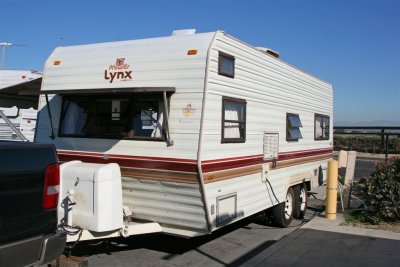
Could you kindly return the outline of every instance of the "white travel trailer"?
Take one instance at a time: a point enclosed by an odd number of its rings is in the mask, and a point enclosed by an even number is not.
[[[0,70],[0,89],[1,89],[18,84],[34,80],[42,77],[42,73],[37,71],[25,70]]]
[[[22,70],[0,70],[0,140],[29,141],[33,141],[36,121],[38,100],[37,96],[18,95],[20,91],[32,91],[37,88],[39,91],[42,74],[38,71]]]
[[[156,38],[56,48],[46,62],[41,92],[36,142],[55,143],[62,166],[61,199],[75,203],[67,222],[91,230],[92,238],[103,236],[100,232],[109,231],[123,235],[156,231],[185,236],[206,234],[246,217],[271,208],[275,224],[286,227],[293,217],[302,217],[305,211],[307,191],[320,183],[328,160],[332,155],[332,122],[333,98],[331,85],[282,61],[274,51],[249,45],[221,31],[195,34],[193,30],[174,31],[172,36]],[[129,232],[128,225],[146,223],[154,228]],[[109,217],[116,219],[104,228],[100,224]]]
[[[33,142],[37,115],[37,110],[32,108],[26,109],[21,109],[16,106],[12,106],[14,107],[8,108],[0,107],[0,140],[26,141]]]

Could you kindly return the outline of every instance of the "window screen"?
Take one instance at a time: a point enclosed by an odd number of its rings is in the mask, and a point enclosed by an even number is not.
[[[330,123],[330,117],[325,115],[317,114],[315,114],[315,116],[314,133],[315,133],[314,138],[316,140],[327,140],[329,139]]]
[[[298,114],[295,114],[287,113],[287,129],[286,140],[289,141],[296,141],[302,138],[302,135],[300,129],[302,126],[302,124],[300,118]]]
[[[237,142],[245,142],[246,120],[246,101],[241,99],[228,98],[224,97],[223,99],[222,118],[222,143]]]
[[[289,114],[288,117],[288,122],[292,128],[297,128],[302,127],[302,126],[299,116],[295,114]]]
[[[235,64],[235,59],[233,56],[220,52],[219,55],[219,64],[218,72],[221,76],[222,75],[229,77],[234,78]]]
[[[77,95],[75,96],[64,96],[60,121],[59,136],[102,138],[112,138],[119,139],[123,138],[142,139],[163,139],[164,135],[163,119],[164,107],[161,96],[155,94],[154,96],[146,95],[112,95],[90,96]]]

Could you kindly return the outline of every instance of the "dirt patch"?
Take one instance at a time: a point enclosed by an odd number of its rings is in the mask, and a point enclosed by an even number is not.
[[[362,228],[371,229],[375,229],[389,231],[400,233],[400,222],[385,223],[381,223],[376,225],[358,222],[346,222],[345,225]]]

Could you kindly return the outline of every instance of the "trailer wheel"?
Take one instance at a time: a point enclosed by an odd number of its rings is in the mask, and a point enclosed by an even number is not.
[[[272,208],[273,220],[273,224],[279,227],[285,228],[290,224],[292,220],[292,216],[294,205],[294,197],[295,197],[293,189],[290,187],[287,192],[286,199],[285,197],[285,202],[283,202],[273,207]]]
[[[293,217],[297,219],[303,219],[306,212],[307,206],[307,188],[305,184],[301,184],[294,187],[294,202]]]

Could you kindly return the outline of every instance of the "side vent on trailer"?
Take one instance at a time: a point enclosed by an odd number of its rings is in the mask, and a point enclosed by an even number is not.
[[[279,133],[275,132],[264,132],[263,141],[263,148],[264,160],[272,160],[272,165],[271,167],[269,162],[265,163],[262,165],[262,169],[261,178],[262,182],[266,182],[269,178],[270,167],[274,168],[276,167],[276,159],[278,158],[279,154]]]
[[[263,153],[264,151],[264,160],[273,160],[278,158],[279,148],[279,133],[273,132],[264,132],[264,136],[263,140],[264,146]]]
[[[256,47],[256,49],[264,53],[272,56],[276,58],[279,58],[280,57],[280,53],[277,51],[273,50],[269,48],[261,47]]]
[[[185,29],[181,30],[174,30],[171,35],[174,36],[190,35],[192,35],[196,33],[196,29]]]

